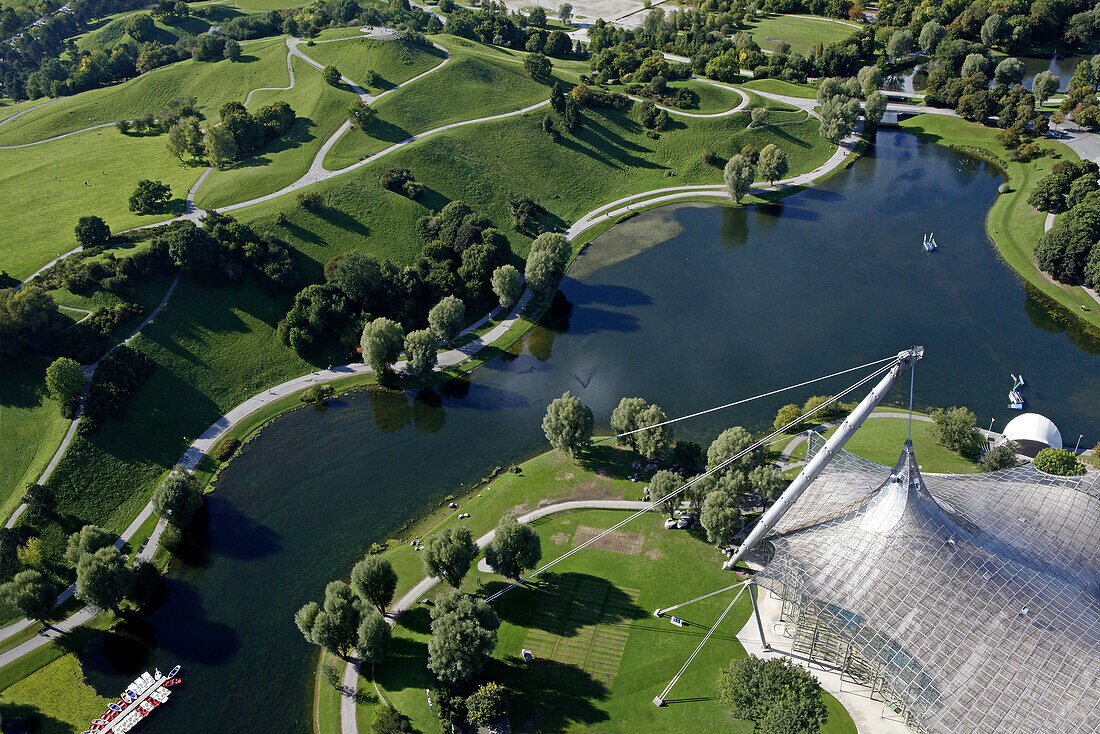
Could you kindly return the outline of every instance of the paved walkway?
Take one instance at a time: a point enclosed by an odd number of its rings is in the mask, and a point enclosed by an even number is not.
[[[602,509],[634,511],[659,507],[653,503],[625,500],[581,500],[563,502],[537,508],[518,517],[519,523],[529,523],[553,514],[586,509]],[[353,657],[347,662],[342,678],[343,693],[341,699],[340,713],[342,734],[357,734],[356,707],[356,697],[359,675],[360,660]],[[393,626],[402,613],[408,610],[441,581],[436,577],[425,577],[399,599],[392,604],[386,618],[387,623]],[[480,550],[495,538],[495,529],[479,537],[475,542]]]
[[[736,635],[747,653],[764,659],[785,658],[809,671],[821,684],[823,688],[837,699],[852,718],[858,734],[913,734],[900,717],[885,707],[882,701],[872,699],[870,689],[850,681],[842,681],[838,671],[791,651],[785,632],[785,623],[779,621],[782,603],[766,589],[759,589],[758,602],[767,640],[771,647],[766,652],[761,644],[759,630],[755,616],[750,615],[744,626]]]

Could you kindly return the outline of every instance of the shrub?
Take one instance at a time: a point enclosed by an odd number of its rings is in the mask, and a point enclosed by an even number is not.
[[[298,194],[297,199],[298,204],[305,209],[311,211],[319,211],[323,206],[324,202],[321,194],[313,191],[303,191]]]
[[[240,440],[235,437],[227,437],[217,444],[211,454],[218,461],[224,462],[231,458],[241,444]]]
[[[335,389],[330,385],[325,384],[313,386],[305,390],[300,394],[299,399],[301,402],[309,404],[314,403],[321,402],[331,397],[335,394]]]
[[[1074,454],[1065,449],[1049,447],[1038,452],[1033,461],[1035,468],[1045,473],[1062,476],[1075,476],[1084,474],[1086,470],[1085,466],[1080,462]]]

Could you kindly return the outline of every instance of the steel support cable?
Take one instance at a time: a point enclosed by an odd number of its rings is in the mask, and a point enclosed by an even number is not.
[[[743,404],[791,390],[806,386],[811,384],[887,362],[892,362],[896,360],[896,355],[813,379],[751,397],[742,399],[719,406],[713,407],[684,416],[668,420],[613,436],[599,439],[593,443],[598,443],[631,435],[644,431],[668,425],[699,416]]]
[[[804,413],[797,418],[712,468],[690,480],[663,499],[668,499],[678,496],[691,487],[718,472],[784,433],[790,428],[797,425],[836,402],[849,393],[893,368],[899,360],[896,356],[892,362],[871,373],[819,405]],[[637,511],[618,523],[596,535],[592,538],[486,598],[486,602],[491,602],[554,566],[657,507],[660,503],[653,503],[650,507]]]
[[[742,583],[742,588],[710,629],[686,661],[682,667],[672,679],[660,695],[654,699],[654,703],[659,706],[663,705],[666,697],[716,630],[724,619],[732,609],[740,597],[748,586],[748,581]]]
[[[718,590],[707,593],[685,602],[671,606],[659,608],[654,612],[655,616],[662,616],[666,613],[708,598],[731,590],[749,582],[745,581],[741,581]]]

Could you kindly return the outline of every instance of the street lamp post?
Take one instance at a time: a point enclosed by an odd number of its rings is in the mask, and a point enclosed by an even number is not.
[[[1083,439],[1083,434],[1080,434],[1076,445],[1075,444],[1074,454],[1077,454],[1082,437]]]

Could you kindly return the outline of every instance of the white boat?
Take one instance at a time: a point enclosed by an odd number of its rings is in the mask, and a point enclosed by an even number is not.
[[[1011,375],[1014,381],[1013,388],[1008,392],[1009,408],[1015,410],[1023,410],[1025,406],[1025,401],[1018,391],[1018,390],[1026,385],[1022,376]]]
[[[934,233],[930,233],[925,236],[923,242],[923,249],[927,252],[932,252],[937,249],[937,245],[934,239]]]
[[[121,695],[119,701],[108,704],[108,708],[103,716],[93,721],[84,734],[125,734],[132,729],[158,706],[166,702],[171,694],[171,689],[180,683],[181,679],[177,677],[181,666],[177,666],[166,676],[157,669],[154,675],[146,672],[133,681]]]

